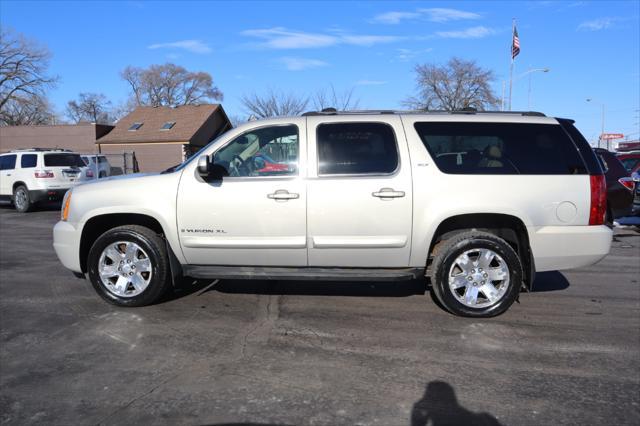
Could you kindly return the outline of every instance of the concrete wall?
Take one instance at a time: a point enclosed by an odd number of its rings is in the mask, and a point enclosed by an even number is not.
[[[183,144],[175,143],[143,143],[141,144],[124,144],[120,145],[100,144],[101,152],[105,154],[121,154],[124,152],[134,152],[138,163],[140,172],[146,173],[149,172],[159,172],[173,166],[180,164],[182,161]]]
[[[92,125],[88,123],[77,125],[27,126],[16,126],[0,127],[0,152],[4,152],[16,149],[23,149],[36,147],[41,148],[59,148],[68,149],[82,153],[91,153],[96,152],[97,148],[96,143],[96,134],[102,135],[111,130],[113,126]]]

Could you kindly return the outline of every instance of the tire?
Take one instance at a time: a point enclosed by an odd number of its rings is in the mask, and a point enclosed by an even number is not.
[[[135,225],[127,225],[114,228],[101,235],[91,247],[87,260],[88,276],[95,290],[104,300],[115,305],[125,307],[134,307],[150,305],[156,302],[167,292],[171,285],[169,263],[165,245],[161,237],[149,228]]]
[[[440,303],[450,312],[460,316],[481,318],[496,316],[506,311],[518,297],[523,280],[523,269],[518,255],[506,241],[490,233],[473,230],[456,234],[449,238],[440,242],[434,247],[430,278],[432,290]],[[489,262],[479,257],[484,254],[490,258]],[[462,266],[466,258],[466,269]]]
[[[25,213],[31,211],[33,207],[27,187],[24,185],[19,185],[14,189],[13,194],[13,203],[16,210],[21,213]]]

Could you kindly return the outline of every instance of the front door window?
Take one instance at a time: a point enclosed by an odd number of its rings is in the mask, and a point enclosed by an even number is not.
[[[285,125],[266,127],[252,130],[237,137],[214,154],[213,162],[224,167],[231,177],[293,176],[298,175],[299,140],[298,127],[294,125]]]

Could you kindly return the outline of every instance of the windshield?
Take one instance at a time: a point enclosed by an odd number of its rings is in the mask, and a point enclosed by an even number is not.
[[[65,153],[55,154],[44,154],[44,165],[47,167],[84,167],[86,166],[79,154]]]

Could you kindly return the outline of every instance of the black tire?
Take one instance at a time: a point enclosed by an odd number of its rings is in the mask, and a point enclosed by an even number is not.
[[[474,230],[470,230],[456,234],[449,238],[441,241],[434,247],[430,278],[432,290],[442,305],[453,314],[469,317],[491,317],[496,316],[506,311],[518,297],[523,280],[523,273],[522,264],[516,252],[506,241],[490,233]],[[465,252],[474,249],[489,249],[498,254],[504,261],[509,271],[509,281],[506,291],[498,301],[489,306],[478,308],[473,308],[462,303],[456,298],[449,286],[449,272],[456,258]]]
[[[99,174],[99,178],[103,178],[106,177],[106,173],[103,171],[102,170]]]
[[[151,229],[136,225],[126,225],[114,228],[104,233],[95,241],[90,250],[87,260],[88,276],[95,290],[104,300],[115,305],[125,307],[136,307],[150,305],[161,299],[171,286],[169,262],[165,244],[162,238]],[[119,241],[134,242],[144,250],[148,256],[151,264],[151,277],[147,288],[136,296],[128,297],[121,297],[108,290],[100,277],[98,271],[100,256],[107,246]]]
[[[28,189],[25,185],[19,185],[14,189],[12,201],[16,210],[21,213],[25,213],[31,211],[33,207],[33,204],[30,197]]]

